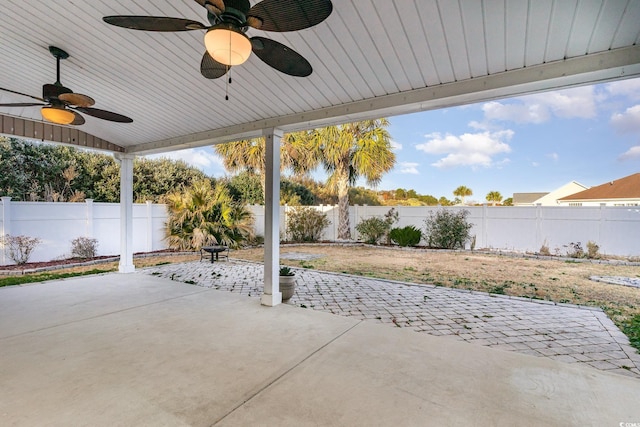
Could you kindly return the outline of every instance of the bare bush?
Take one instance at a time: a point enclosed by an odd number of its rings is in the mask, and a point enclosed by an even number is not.
[[[71,241],[72,247],[71,253],[73,257],[83,258],[83,259],[96,257],[97,253],[98,240],[94,238],[83,237],[79,237]]]
[[[41,243],[41,239],[23,235],[13,236],[7,234],[0,239],[5,248],[8,253],[9,258],[17,264],[24,264],[28,262],[32,252],[39,243]]]

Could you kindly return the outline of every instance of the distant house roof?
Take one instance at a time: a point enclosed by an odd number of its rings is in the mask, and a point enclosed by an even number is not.
[[[535,193],[513,193],[513,204],[531,204],[542,197],[550,193],[547,192],[537,192]]]
[[[640,198],[640,173],[635,173],[635,174],[602,184],[560,199],[564,201],[571,200],[588,200],[595,199],[599,200],[608,199],[633,199]]]

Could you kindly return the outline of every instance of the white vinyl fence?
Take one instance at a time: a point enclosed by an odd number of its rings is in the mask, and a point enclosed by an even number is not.
[[[78,237],[96,238],[98,242],[98,255],[118,255],[120,251],[120,203],[95,203],[91,200],[81,203],[15,202],[6,197],[2,197],[0,224],[1,235],[9,234],[13,236],[24,235],[41,239],[41,243],[36,247],[29,260],[36,262],[70,257],[72,240]],[[166,248],[163,228],[167,217],[166,206],[149,203],[133,205],[133,252],[147,252]],[[0,248],[0,265],[13,264],[4,251]]]
[[[545,206],[523,207],[401,207],[395,207],[399,214],[398,227],[413,225],[421,229],[430,213],[442,209],[460,210],[465,209],[471,212],[467,220],[474,225],[470,233],[476,237],[475,248],[526,252],[538,252],[544,243],[553,253],[557,249],[564,255],[567,244],[580,242],[585,250],[588,240],[596,242],[602,254],[624,256],[640,256],[640,209],[631,207],[549,207]],[[98,255],[118,255],[120,248],[120,204],[96,203],[90,200],[80,203],[15,202],[3,196],[0,208],[0,234],[23,235],[42,239],[29,261],[47,261],[71,256],[71,241],[79,236],[98,239]],[[164,227],[167,217],[166,206],[149,203],[134,205],[133,214],[134,252],[146,252],[165,249]],[[354,226],[363,219],[375,216],[383,217],[391,207],[385,206],[351,206],[350,211],[352,238],[359,239]],[[338,206],[318,206],[314,208],[326,213],[330,222],[323,235],[322,240],[337,240]],[[264,206],[249,206],[255,217],[256,234],[264,235]],[[293,207],[281,206],[280,211],[281,220],[280,237],[286,241],[285,226],[288,211]],[[12,263],[0,247],[0,266]]]
[[[586,251],[586,243],[591,240],[599,245],[601,254],[624,256],[640,256],[640,210],[636,207],[615,207],[611,206],[585,207],[526,206],[520,207],[494,207],[485,205],[469,207],[395,207],[399,214],[399,221],[393,227],[412,225],[424,230],[424,221],[433,212],[443,209],[458,211],[464,209],[470,211],[467,219],[473,226],[470,234],[475,237],[475,249],[506,250],[520,252],[538,252],[543,244],[549,247],[552,254],[557,251],[564,255],[570,243],[580,243]],[[362,220],[376,216],[383,217],[392,208],[389,206],[351,206],[350,211],[351,238],[360,239],[354,226]],[[337,240],[338,206],[319,206],[315,208],[327,214],[330,223],[323,236],[323,240]],[[256,218],[256,232],[264,235],[264,206],[250,206]],[[287,211],[294,208],[285,206],[280,209],[281,220],[280,231],[281,239],[285,240]]]

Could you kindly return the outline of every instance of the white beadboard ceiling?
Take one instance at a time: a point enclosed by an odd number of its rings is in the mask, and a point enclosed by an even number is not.
[[[195,1],[119,0],[50,0],[42,1],[2,0],[0,7],[0,86],[40,97],[42,84],[55,82],[55,62],[47,46],[56,45],[71,54],[61,65],[61,83],[75,91],[95,98],[95,106],[134,118],[133,124],[119,124],[88,117],[78,129],[123,147],[127,152],[140,154],[205,145],[260,135],[263,128],[276,127],[291,130],[437,108],[562,87],[640,76],[640,0],[333,0],[334,11],[326,21],[310,29],[288,33],[268,33],[250,29],[248,34],[268,37],[288,45],[308,59],[315,71],[307,78],[290,77],[270,68],[254,55],[244,64],[233,68],[228,101],[225,101],[225,78],[207,81],[199,72],[204,32],[158,33],[127,30],[104,24],[103,15],[147,15],[180,17],[207,23],[205,10]],[[0,107],[0,114],[41,121],[39,107],[11,108]],[[0,91],[0,103],[29,102],[29,98]]]

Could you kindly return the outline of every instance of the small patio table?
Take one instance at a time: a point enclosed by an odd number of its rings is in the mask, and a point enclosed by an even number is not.
[[[219,260],[220,253],[227,252],[224,256],[228,259],[229,250],[229,246],[217,245],[212,246],[205,246],[201,248],[201,256],[200,261],[206,257],[210,257],[212,263]]]

